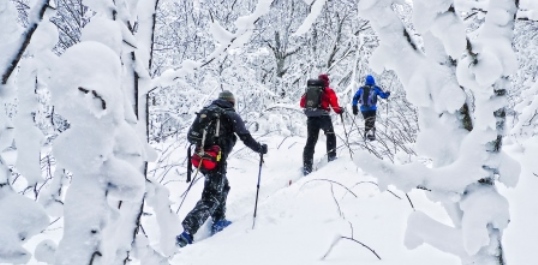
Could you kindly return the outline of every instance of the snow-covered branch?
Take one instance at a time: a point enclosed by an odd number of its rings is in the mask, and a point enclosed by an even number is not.
[[[30,17],[30,23],[28,27],[22,35],[18,39],[14,41],[13,45],[14,49],[8,51],[11,53],[8,59],[9,61],[6,65],[0,64],[1,84],[6,85],[9,79],[19,62],[27,48],[34,33],[37,28],[40,21],[42,20],[46,10],[49,8],[49,0],[39,0],[32,9],[32,13]],[[9,5],[11,1],[4,1],[3,5]],[[5,39],[3,40],[9,43],[9,39]]]
[[[237,20],[236,25],[238,29],[234,34],[225,29],[214,20],[211,26],[211,31],[216,43],[216,49],[202,61],[198,62],[190,61],[185,61],[178,70],[169,70],[165,72],[153,82],[153,87],[168,86],[175,82],[179,79],[206,65],[210,64],[214,60],[232,49],[240,46],[249,40],[254,26],[261,16],[262,16],[268,12],[273,0],[259,0],[255,10],[251,15],[242,17]]]
[[[360,2],[359,8],[362,15],[368,19],[381,40],[380,45],[371,58],[371,64],[379,71],[386,69],[395,71],[406,88],[408,99],[420,108],[419,115],[421,130],[417,140],[417,154],[433,158],[433,169],[416,162],[404,165],[392,165],[364,153],[359,153],[355,160],[365,171],[378,178],[380,188],[385,189],[391,184],[406,192],[417,187],[424,187],[431,191],[432,197],[444,203],[454,223],[454,228],[443,228],[435,221],[425,218],[415,218],[419,213],[410,216],[407,238],[412,241],[408,246],[427,243],[459,256],[464,264],[479,260],[484,264],[504,264],[501,241],[502,231],[509,221],[507,202],[495,189],[494,177],[509,186],[516,185],[519,165],[500,150],[505,124],[504,98],[508,87],[507,78],[515,69],[515,57],[511,45],[516,7],[515,1],[504,0],[490,1],[487,9],[485,23],[480,27],[481,33],[478,37],[467,36],[465,27],[455,11],[464,9],[450,0],[414,1],[414,25],[424,38],[424,47],[419,49],[406,28],[392,10],[394,0]],[[427,236],[419,231],[426,223],[444,240],[450,239],[452,245],[460,250],[450,250],[431,236]],[[496,201],[503,206],[494,211],[486,210],[483,205]],[[461,88],[471,90],[474,96],[471,100]],[[468,104],[473,99],[474,108],[470,109]],[[479,235],[471,231],[480,231]]]

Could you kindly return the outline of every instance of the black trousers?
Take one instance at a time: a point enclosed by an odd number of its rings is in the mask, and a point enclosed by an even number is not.
[[[193,210],[190,211],[185,218],[182,223],[184,230],[188,232],[193,236],[210,216],[214,221],[225,219],[227,196],[230,190],[229,182],[226,176],[226,171],[227,165],[226,161],[221,161],[219,168],[217,170],[204,174],[205,179],[203,192],[200,200],[198,201]]]
[[[313,157],[315,150],[315,146],[317,142],[319,134],[320,129],[324,131],[327,139],[326,145],[327,149],[328,160],[331,161],[336,158],[336,138],[333,125],[330,116],[324,115],[325,116],[312,117],[308,117],[307,122],[307,141],[303,153],[303,159],[304,169],[309,172],[313,171],[312,170],[313,162]]]
[[[367,134],[371,129],[375,134],[375,128],[376,114],[376,110],[369,110],[371,111],[367,111],[361,112],[364,118],[365,122],[365,138]]]

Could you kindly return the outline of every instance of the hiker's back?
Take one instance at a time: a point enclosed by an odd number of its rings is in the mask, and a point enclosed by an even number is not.
[[[190,211],[182,222],[183,232],[176,237],[176,245],[181,248],[193,243],[195,234],[210,216],[213,223],[211,233],[219,232],[231,223],[226,218],[226,200],[230,188],[227,176],[227,165],[226,158],[231,151],[235,143],[237,134],[247,147],[260,154],[260,173],[263,159],[262,155],[267,153],[268,149],[267,145],[257,142],[246,128],[242,118],[234,111],[235,97],[229,90],[220,91],[218,98],[209,106],[200,111],[190,128],[187,136],[188,141],[198,146],[188,165],[187,174],[187,182],[191,181],[192,166],[197,166],[199,172],[203,173],[205,178],[202,197],[196,204],[195,208]],[[188,148],[189,157],[192,148]],[[192,187],[193,180],[187,191]]]
[[[361,87],[362,91],[359,101],[359,103],[361,106],[361,108],[371,108],[376,105],[376,101],[377,97],[375,91],[375,87],[371,85],[363,85],[365,86]]]
[[[304,112],[306,116],[310,117],[317,116],[328,115],[328,111],[324,109],[322,105],[323,97],[325,92],[325,88],[324,84],[321,80],[315,79],[309,79],[307,82],[307,86],[305,90],[304,99]]]
[[[219,145],[219,139],[224,133],[222,129],[223,125],[223,118],[225,111],[224,109],[215,104],[212,104],[208,106],[201,109],[196,115],[196,117],[188,131],[187,138],[189,142],[197,147],[201,147],[205,148],[209,147],[213,145]]]

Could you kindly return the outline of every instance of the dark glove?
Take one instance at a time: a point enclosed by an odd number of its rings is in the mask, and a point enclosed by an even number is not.
[[[345,112],[345,108],[340,107],[340,109],[338,113],[336,114],[343,114]]]
[[[262,154],[267,154],[268,150],[267,144],[260,144],[260,146],[259,153]]]
[[[391,93],[392,92],[388,91],[384,93],[388,96],[387,97],[391,95]]]
[[[358,107],[356,106],[352,106],[352,110],[354,115],[357,115],[358,113]]]

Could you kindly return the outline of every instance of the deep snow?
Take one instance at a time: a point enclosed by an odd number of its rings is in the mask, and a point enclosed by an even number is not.
[[[324,162],[325,139],[322,135],[317,145],[315,157],[320,168],[307,177],[302,177],[300,173],[301,157],[305,139],[298,137],[261,137],[260,141],[269,143],[270,149],[262,169],[260,196],[256,226],[252,228],[258,166],[258,156],[239,143],[235,150],[239,150],[230,161],[228,175],[232,187],[228,200],[228,218],[234,222],[232,226],[212,237],[208,237],[208,223],[195,235],[195,244],[180,250],[171,261],[171,264],[317,264],[325,263],[342,264],[433,264],[460,264],[459,259],[425,244],[413,250],[406,249],[403,242],[408,216],[413,210],[404,193],[391,187],[389,192],[379,192],[373,177],[367,176],[353,163],[346,149],[339,149],[339,159],[330,163]],[[537,236],[529,236],[529,232],[537,234],[531,225],[538,220],[538,211],[532,205],[533,191],[538,185],[538,179],[524,170],[519,187],[515,189],[500,188],[510,202],[512,219],[504,238],[506,260],[512,264],[533,264],[528,262],[535,259],[532,254],[538,249]],[[426,198],[427,191],[413,190],[408,195],[416,209],[427,213],[443,223],[450,225],[450,220],[442,208]],[[182,219],[200,197],[202,181],[191,190],[178,216]],[[360,245],[349,240],[340,241],[323,262],[321,258],[325,255],[334,239],[340,235],[353,238],[371,247],[383,260],[378,260],[373,253]],[[176,198],[186,187],[186,183],[179,183],[171,191]]]
[[[318,170],[303,178],[300,169],[305,138],[301,137],[262,136],[256,139],[269,144],[269,152],[264,158],[256,225],[252,229],[259,156],[238,142],[229,161],[228,173],[231,189],[228,199],[227,218],[234,222],[231,226],[213,237],[209,237],[209,222],[205,224],[195,236],[195,243],[179,250],[170,260],[170,264],[191,264],[195,265],[214,264],[226,265],[253,264],[374,264],[452,265],[461,263],[458,258],[427,245],[410,250],[403,245],[408,216],[413,210],[404,193],[389,187],[390,192],[380,192],[372,176],[367,176],[353,163],[339,138],[338,160],[329,163],[325,162],[325,138],[321,132],[315,155]],[[538,260],[534,255],[538,250],[538,230],[534,228],[538,220],[538,211],[533,200],[537,197],[538,178],[526,169],[533,161],[531,156],[524,156],[523,149],[527,153],[538,153],[538,146],[529,145],[525,150],[514,144],[505,146],[511,155],[524,165],[519,185],[514,189],[505,188],[499,185],[501,192],[509,199],[511,220],[504,237],[505,256],[508,264],[536,264]],[[413,190],[408,195],[416,209],[424,212],[447,225],[451,223],[441,206],[426,199],[427,191]],[[177,216],[177,224],[172,224],[165,232],[174,234],[182,231],[180,222],[200,197],[203,182],[199,181],[193,186]],[[169,190],[174,213],[187,186],[184,175],[180,176],[172,171],[163,182]],[[61,234],[56,227],[61,225],[61,220],[24,245],[32,251],[44,238],[60,239]],[[160,250],[160,237],[155,219],[149,215],[144,218],[144,228],[150,237],[150,243]],[[337,236],[353,237],[371,248],[381,257],[380,261],[369,249],[349,240],[340,240],[323,261],[322,259]],[[179,147],[173,154],[176,161],[182,162],[185,155],[185,148]],[[152,214],[151,208],[146,207],[147,214]],[[32,260],[31,264],[44,264]]]

